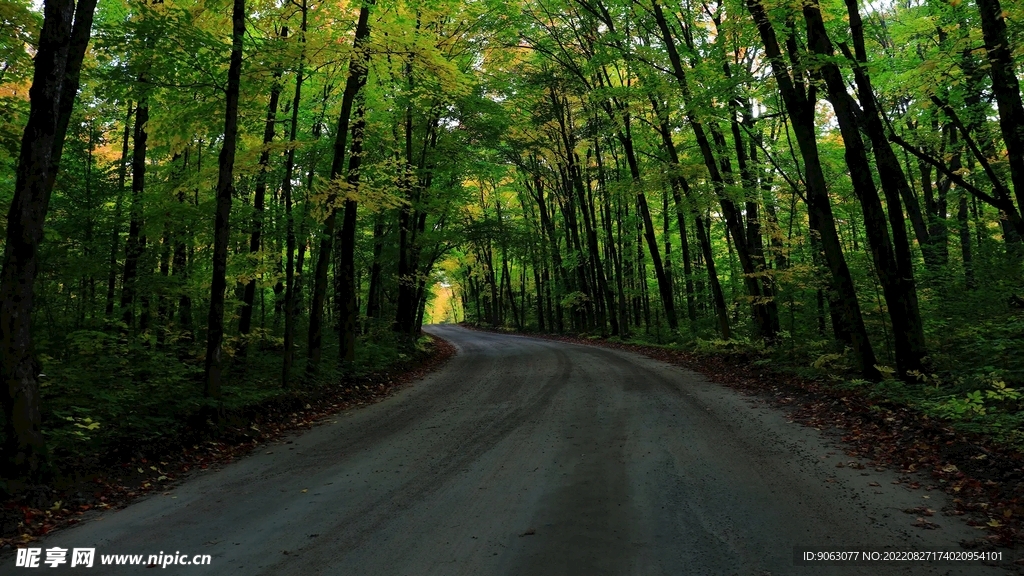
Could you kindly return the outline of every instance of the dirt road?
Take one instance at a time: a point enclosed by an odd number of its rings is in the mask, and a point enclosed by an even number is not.
[[[1006,571],[979,565],[937,566],[909,563],[834,568],[793,566],[793,546],[855,546],[959,549],[958,542],[983,535],[956,518],[941,515],[945,495],[893,485],[894,473],[835,466],[851,460],[817,431],[787,421],[782,412],[704,380],[700,375],[622,351],[448,327],[432,327],[427,329],[457,345],[458,353],[446,366],[379,404],[338,414],[313,430],[283,439],[240,461],[205,472],[178,487],[44,540],[40,547],[96,547],[96,567],[52,572],[161,574],[504,575],[569,575],[1000,574]],[[162,570],[99,566],[101,554],[211,554],[210,566],[170,566]],[[935,510],[933,531],[913,527],[916,517],[901,510],[920,506]],[[29,575],[8,557],[0,572]]]

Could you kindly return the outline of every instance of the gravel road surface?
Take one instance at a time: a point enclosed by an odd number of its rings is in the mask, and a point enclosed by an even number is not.
[[[782,411],[707,381],[701,375],[624,351],[435,325],[427,330],[454,343],[459,353],[444,367],[377,404],[340,413],[309,431],[286,437],[241,460],[200,473],[176,487],[42,540],[40,547],[96,547],[95,567],[24,570],[9,555],[0,567],[2,573],[290,575],[634,575],[1007,574],[1005,570],[976,564],[949,566],[902,563],[838,567],[794,566],[793,546],[863,546],[910,550],[931,548],[960,549],[958,542],[983,535],[958,518],[943,516],[944,494],[895,486],[895,473],[835,466],[852,460],[820,432],[789,422]],[[100,554],[211,554],[211,566],[100,567]],[[934,509],[935,530],[913,527],[917,517],[902,510],[920,506]]]

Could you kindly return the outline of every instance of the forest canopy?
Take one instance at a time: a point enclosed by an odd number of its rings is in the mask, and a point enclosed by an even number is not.
[[[763,362],[786,364],[857,386],[894,381],[935,415],[988,425],[1010,443],[1020,443],[1015,385],[1021,383],[1024,330],[1024,113],[1019,78],[1024,68],[1024,3],[995,0],[680,0],[393,0],[98,0],[8,0],[0,5],[0,201],[7,213],[0,294],[5,458],[23,475],[43,470],[49,453],[74,453],[90,442],[151,438],[178,430],[185,418],[336,380],[396,361],[415,349],[424,322],[463,322],[522,331],[564,332],[719,350],[748,350]]]

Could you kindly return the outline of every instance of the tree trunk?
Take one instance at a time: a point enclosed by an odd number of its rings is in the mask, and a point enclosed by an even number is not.
[[[117,255],[119,251],[121,221],[123,205],[124,189],[127,173],[128,145],[132,130],[131,120],[134,112],[132,102],[128,102],[123,134],[121,157],[118,166],[118,185],[115,206],[114,221],[112,226],[110,243],[111,249],[108,264],[108,273],[105,314],[109,318],[113,316],[117,275]]]
[[[148,105],[142,96],[137,107],[133,136],[132,169],[132,189],[129,230],[126,245],[124,272],[122,278],[121,310],[123,322],[130,331],[134,324],[134,309],[137,290],[139,261],[146,246],[146,237],[142,231],[143,221],[143,195],[145,187],[146,156],[148,135],[146,124],[148,120]]]
[[[840,71],[835,64],[825,64],[820,68],[843,135],[846,162],[849,168],[855,192],[860,200],[864,215],[864,224],[876,269],[884,294],[893,328],[898,374],[905,379],[909,371],[920,371],[926,352],[909,247],[897,186],[906,186],[904,175],[882,132],[881,121],[875,108],[870,84],[865,73],[859,69],[855,72],[862,102],[867,105],[861,116],[848,93]],[[808,29],[808,44],[815,53],[826,58],[833,57],[832,43],[826,34],[819,7],[815,4],[803,7]],[[876,159],[880,165],[880,174],[889,209],[888,221],[892,229],[892,241],[886,225],[886,215],[874,184],[864,145],[859,131],[860,117],[864,117],[875,148]],[[855,11],[851,15],[851,23],[856,29],[857,17]]]
[[[355,347],[358,328],[358,310],[355,266],[354,261],[355,236],[357,209],[357,201],[347,199],[339,241],[338,266],[335,273],[341,277],[341,288],[338,292],[340,300],[337,304],[339,320],[339,360],[349,364],[355,361]],[[363,156],[363,134],[365,127],[365,111],[361,103],[357,112],[357,120],[352,126],[352,141],[348,165],[347,182],[351,190],[358,189],[360,177],[360,167]],[[365,84],[365,67],[363,75]]]
[[[331,170],[331,181],[333,182],[342,175],[352,110],[358,92],[366,80],[366,65],[361,63],[368,56],[363,53],[363,47],[369,36],[369,13],[374,1],[368,0],[360,8],[353,44],[353,49],[341,105],[334,146],[334,152]],[[326,297],[332,245],[335,240],[336,217],[338,210],[334,207],[336,194],[329,199],[330,213],[324,224],[324,228],[316,263],[313,295],[311,303],[308,339],[308,352],[309,368],[314,371],[319,364],[322,353],[322,328]]]
[[[270,153],[269,146],[274,139],[277,110],[281,89],[280,81],[283,74],[279,70],[274,75],[266,117],[263,138],[263,147],[259,157],[253,206],[254,212],[250,237],[249,250],[251,257],[255,258],[261,248],[265,198],[267,186],[267,170],[269,163]],[[251,327],[252,311],[258,279],[254,276],[245,286],[243,294],[238,330],[240,334],[249,334]],[[286,28],[282,35],[287,35]]]
[[[655,18],[667,51],[673,72],[687,105],[686,115],[696,139],[721,207],[726,226],[735,243],[741,267],[744,274],[744,283],[751,300],[752,312],[760,337],[773,341],[778,331],[777,321],[772,323],[772,318],[777,318],[777,312],[773,315],[769,309],[775,305],[771,295],[762,294],[761,285],[755,276],[758,272],[748,246],[739,211],[725,191],[727,183],[723,173],[731,173],[731,168],[727,157],[716,160],[715,151],[702,123],[692,108],[692,96],[685,71],[672,34],[661,6],[655,1],[652,6]],[[720,148],[725,140],[713,125],[710,130]]]
[[[381,317],[381,303],[383,286],[382,281],[382,270],[383,266],[382,257],[385,228],[383,215],[377,215],[374,222],[373,235],[373,260],[371,266],[367,299],[367,317],[377,319]]]
[[[1002,8],[999,0],[977,0],[988,59],[991,66],[992,89],[998,106],[1000,127],[1007,150],[1013,188],[1019,210],[1024,211],[1024,109],[1013,54],[1014,47],[1010,43]]]
[[[212,265],[211,297],[208,321],[204,395],[218,400],[221,395],[222,359],[227,256],[230,233],[230,214],[234,189],[233,172],[238,133],[238,108],[242,60],[242,47],[245,30],[245,0],[233,0],[232,21],[232,48],[228,73],[226,96],[224,142],[219,157],[219,165]]]
[[[861,372],[868,379],[876,380],[881,377],[876,367],[876,358],[864,325],[852,278],[843,253],[828,195],[827,185],[818,150],[814,122],[815,104],[800,70],[796,70],[793,78],[783,59],[776,35],[761,0],[747,0],[746,5],[757,27],[789,115],[805,166],[806,194],[809,224],[819,235],[826,262],[831,273],[831,281],[845,329]]]
[[[16,172],[14,195],[9,209],[0,284],[0,371],[4,384],[3,403],[6,441],[3,449],[9,476],[38,476],[43,472],[46,450],[42,433],[38,386],[39,362],[34,356],[31,323],[34,283],[38,270],[38,248],[43,238],[44,221],[63,150],[64,140],[78,88],[81,68],[91,29],[95,0],[80,0],[76,8],[74,0],[47,0],[43,6],[44,20],[34,58],[33,82],[29,91],[30,103],[28,121],[24,130]]]
[[[303,0],[301,6],[302,18],[300,30],[300,40],[303,44],[296,76],[288,138],[289,146],[286,155],[284,177],[282,181],[282,195],[285,207],[286,229],[285,300],[284,308],[285,324],[283,339],[283,361],[281,379],[282,387],[287,387],[290,382],[290,374],[294,359],[295,318],[297,314],[296,283],[295,264],[296,238],[292,196],[295,153],[295,144],[297,135],[300,103],[304,72],[307,17],[307,3]]]
[[[663,146],[668,155],[671,190],[683,245],[684,271],[686,278],[688,301],[688,312],[691,322],[696,321],[696,312],[693,300],[692,272],[689,259],[689,247],[685,235],[685,207],[680,191],[684,193],[687,199],[692,198],[689,183],[680,172],[678,151],[671,136],[671,131],[667,116],[659,110],[656,101],[651,101],[660,120],[658,131],[661,137]],[[702,217],[694,211],[698,243],[705,260],[720,333],[723,339],[727,340],[731,338],[731,332],[726,303],[714,263],[709,237]]]

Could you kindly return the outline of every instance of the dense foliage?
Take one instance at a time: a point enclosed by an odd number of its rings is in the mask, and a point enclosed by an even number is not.
[[[809,1],[573,0],[356,2],[172,0],[45,0],[41,14],[25,0],[0,5],[0,200],[6,208],[2,309],[5,456],[21,474],[42,470],[48,444],[66,452],[105,429],[143,437],[263,396],[387,364],[410,350],[424,321],[468,321],[495,326],[674,342],[714,349],[742,347],[895,394],[917,389],[915,402],[935,414],[964,421],[991,416],[1014,443],[1024,320],[1024,112],[1018,78],[1024,67],[1024,6],[996,0]]]

